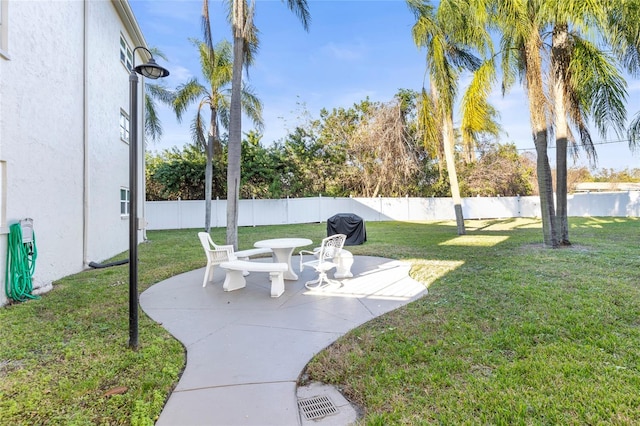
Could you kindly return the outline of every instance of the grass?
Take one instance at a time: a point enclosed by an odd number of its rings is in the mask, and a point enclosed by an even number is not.
[[[413,261],[412,276],[430,287],[428,296],[350,332],[311,360],[303,377],[335,384],[365,412],[361,424],[637,424],[640,418],[640,255],[638,243],[640,219],[572,218],[571,227],[572,248],[553,250],[542,248],[540,222],[531,220],[467,221],[467,235],[458,237],[454,222],[411,223],[393,222],[367,222],[368,243],[348,248],[356,255],[376,255]],[[128,266],[86,271],[55,282],[53,290],[41,299],[0,308],[0,424],[124,424],[141,425],[154,423],[185,364],[184,348],[161,327],[140,312],[140,350],[128,350]],[[139,287],[141,292],[154,283],[206,264],[194,230],[148,232],[150,241],[140,246]],[[255,240],[280,236],[309,237],[317,244],[326,232],[324,223],[239,228],[240,249],[249,248]],[[224,228],[212,230],[213,240],[224,241]]]
[[[306,372],[310,379],[332,383],[341,387],[348,397],[362,407],[366,414],[361,423],[375,425],[406,424],[637,424],[640,420],[640,285],[639,221],[635,219],[572,219],[571,236],[575,243],[571,248],[556,250],[545,249],[538,245],[540,229],[524,221],[470,222],[468,236],[454,237],[431,224],[410,233],[410,224],[399,224],[399,244],[406,235],[411,235],[410,252],[419,253],[412,274],[429,284],[429,296],[353,331],[319,355],[310,363]],[[433,261],[463,261],[462,265],[431,281]]]

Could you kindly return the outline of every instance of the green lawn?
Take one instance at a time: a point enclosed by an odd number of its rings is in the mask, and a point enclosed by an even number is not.
[[[493,221],[466,221],[467,236],[457,236],[454,222],[409,223],[397,222],[367,222],[368,242],[348,249],[355,254],[376,255],[413,261],[412,276],[430,287],[428,296],[355,330],[316,356],[303,376],[307,380],[318,380],[335,384],[366,413],[362,424],[638,424],[640,420],[640,238],[639,219],[571,218],[572,247],[556,250],[544,249],[539,221],[516,219]],[[41,299],[0,308],[0,424],[153,424],[186,362],[183,346],[141,312],[139,351],[128,350],[128,266],[82,272],[54,283],[54,290]],[[205,266],[205,260],[194,230],[148,232],[150,241],[140,246],[140,291],[172,275]],[[325,234],[325,224],[306,224],[239,228],[240,249],[250,248],[255,240],[284,235],[310,237],[317,244]],[[212,230],[214,240],[223,242],[225,229]]]

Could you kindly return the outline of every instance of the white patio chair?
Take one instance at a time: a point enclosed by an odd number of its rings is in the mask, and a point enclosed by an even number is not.
[[[212,240],[210,236],[207,232],[199,232],[198,236],[205,252],[207,259],[207,263],[203,283],[203,287],[206,287],[207,282],[211,281],[213,278],[214,267],[224,262],[237,259],[234,254],[233,245],[216,245]]]
[[[322,240],[321,246],[317,249],[313,251],[303,250],[299,252],[300,256],[300,271],[303,271],[304,267],[310,267],[315,269],[319,275],[317,279],[306,282],[305,287],[311,290],[321,289],[331,284],[339,284],[339,281],[328,279],[327,272],[339,265],[334,261],[334,257],[341,251],[347,236],[343,234],[335,234]],[[314,256],[313,260],[304,262],[304,254],[310,254]]]
[[[268,248],[257,248],[235,251],[233,245],[219,245],[215,244],[207,232],[199,232],[198,236],[207,256],[207,266],[205,271],[205,275],[203,283],[203,287],[206,287],[207,282],[212,280],[213,278],[214,267],[224,262],[238,260],[249,260],[249,257],[266,254],[271,254],[272,250]],[[249,271],[245,271],[244,276],[249,275]]]

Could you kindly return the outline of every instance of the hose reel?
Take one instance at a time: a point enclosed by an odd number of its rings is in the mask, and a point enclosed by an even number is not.
[[[37,256],[37,251],[35,235],[33,231],[33,219],[27,218],[10,226],[7,248],[5,283],[5,293],[8,298],[17,302],[23,302],[30,299],[36,299],[40,297],[32,294],[33,289],[32,282]]]

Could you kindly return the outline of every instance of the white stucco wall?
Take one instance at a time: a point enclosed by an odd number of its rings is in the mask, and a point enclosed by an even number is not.
[[[129,145],[120,139],[119,128],[120,109],[129,112],[129,72],[122,64],[119,59],[121,33],[127,38],[129,45],[133,48],[133,41],[122,28],[122,24],[111,1],[88,2],[89,11],[88,34],[88,64],[87,91],[90,101],[88,105],[88,141],[89,195],[88,230],[87,261],[100,262],[128,248],[128,219],[120,217],[120,187],[129,188],[128,173]]]
[[[7,226],[27,217],[33,218],[38,250],[35,281],[49,281],[82,269],[82,226],[83,162],[82,87],[83,54],[82,50],[83,22],[82,3],[73,1],[48,2],[11,1],[8,10],[8,53],[11,60],[2,60],[2,77],[0,84],[2,100],[0,160],[6,161],[6,181]]]
[[[100,262],[128,248],[128,219],[120,216],[120,187],[129,188],[128,171],[129,145],[120,140],[119,127],[120,110],[129,111],[129,73],[120,61],[120,33],[124,34],[131,47],[145,43],[126,0],[78,1],[74,0],[38,1],[9,0],[8,14],[2,18],[8,29],[8,47],[0,58],[0,166],[4,165],[6,176],[0,185],[0,305],[7,303],[4,290],[7,227],[26,217],[33,218],[38,254],[33,285],[38,286],[83,270],[90,261]],[[141,141],[143,126],[139,126]]]

